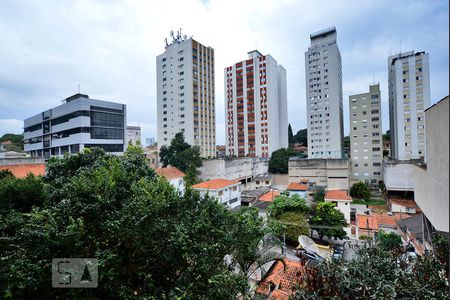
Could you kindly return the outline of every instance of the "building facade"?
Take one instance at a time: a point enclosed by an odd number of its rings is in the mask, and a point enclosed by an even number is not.
[[[425,145],[426,141],[425,130],[425,110],[430,106],[430,88],[429,65],[429,53],[409,51],[388,57],[389,110],[390,127],[391,137],[391,157],[396,160],[424,159],[425,155]]]
[[[157,57],[157,126],[158,134],[157,138],[158,148],[165,145],[169,145],[174,135],[179,132],[184,132],[185,141],[191,145],[196,145],[200,147],[202,157],[215,157],[216,152],[215,148],[216,144],[215,117],[214,49],[203,45],[191,38],[183,37],[179,31],[176,37],[172,35],[173,40],[170,44],[166,43],[165,52]]]
[[[107,153],[123,154],[125,146],[126,105],[118,103],[104,101],[100,100],[90,99],[88,95],[84,95],[78,93],[64,100],[65,103],[61,105],[38,114],[24,120],[24,151],[35,157],[43,157],[47,159],[53,156],[60,156],[66,153],[77,153],[83,150],[83,148],[98,147],[103,148]]]
[[[308,158],[344,158],[343,145],[343,107],[342,84],[342,67],[341,58],[337,42],[337,33],[335,27],[333,27],[310,35],[311,45],[305,53],[305,78],[307,109],[308,154]]]
[[[141,141],[141,127],[137,126],[127,126],[126,129],[127,134],[126,135],[126,141],[127,146],[129,145],[138,146],[142,146]]]
[[[349,96],[350,124],[350,138],[351,160],[351,178],[353,182],[362,181],[368,183],[376,184],[383,179],[382,175],[383,155],[382,129],[381,120],[381,97],[379,84],[369,86],[369,92],[361,94],[353,95]]]
[[[204,196],[207,195],[214,198],[218,199],[218,201],[227,207],[233,209],[241,205],[241,194],[240,183],[239,181],[216,178],[216,179],[211,180],[199,183],[191,186],[192,189],[199,191],[200,195]]]
[[[272,152],[288,146],[287,98],[286,81],[286,70],[269,55],[262,55],[258,50],[250,51],[248,60],[237,63],[232,66],[225,68],[224,80],[225,90],[225,107],[227,120],[226,127],[226,155],[242,157],[247,156],[269,158]]]

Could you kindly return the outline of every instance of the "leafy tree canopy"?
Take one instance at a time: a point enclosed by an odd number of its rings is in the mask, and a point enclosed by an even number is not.
[[[298,131],[293,137],[293,143],[296,143],[301,144],[305,146],[308,146],[308,139],[307,134],[307,130],[306,128]]]
[[[290,123],[288,126],[288,141],[289,145],[293,144],[294,143],[293,134],[292,128]]]
[[[6,149],[9,151],[18,151],[18,152],[23,150],[23,144],[24,146],[23,138],[23,134],[17,134],[7,133],[0,137],[0,143],[6,141],[10,141],[13,143],[9,145],[6,145]]]
[[[309,209],[306,204],[305,200],[298,195],[294,194],[290,196],[286,195],[282,195],[276,196],[274,200],[267,208],[270,217],[278,219],[283,213],[289,212],[293,212],[303,214],[308,213]]]
[[[346,236],[346,232],[342,228],[348,224],[343,213],[336,209],[335,208],[335,204],[331,202],[320,202],[317,206],[316,210],[310,220],[311,227],[316,230],[318,234],[321,239],[325,236],[330,237],[328,238],[334,237],[342,239]]]
[[[282,227],[282,232],[285,234],[286,240],[292,243],[298,243],[298,237],[301,235],[309,235],[309,228],[308,223],[304,215],[304,214],[296,212],[286,212],[281,215],[277,221]]]
[[[313,196],[313,201],[317,203],[322,202],[324,201],[325,195],[325,188],[321,187],[319,187],[314,191]]]
[[[290,148],[286,149],[284,147],[273,152],[269,161],[269,171],[270,173],[279,174],[287,174],[288,172],[288,165],[289,157],[292,157],[297,155],[297,153],[294,149]]]
[[[350,195],[353,197],[360,198],[366,200],[370,200],[371,194],[370,190],[368,186],[368,185],[363,182],[358,182],[354,184],[353,185],[350,190]]]
[[[401,247],[402,243],[401,237],[397,234],[392,232],[386,232],[380,231],[378,235],[379,246],[383,249],[387,251],[392,250],[394,251],[399,249]]]

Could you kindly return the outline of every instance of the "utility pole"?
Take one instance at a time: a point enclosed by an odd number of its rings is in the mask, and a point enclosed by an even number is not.
[[[283,257],[286,257],[286,244],[285,233],[283,233]]]

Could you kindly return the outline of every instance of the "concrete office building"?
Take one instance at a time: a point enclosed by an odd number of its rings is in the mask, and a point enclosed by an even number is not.
[[[314,33],[310,35],[311,45],[305,53],[305,71],[307,111],[308,151],[308,158],[344,158],[343,137],[343,109],[341,56],[337,44],[337,33],[335,27],[330,28]]]
[[[246,156],[267,158],[271,156],[272,152],[282,148],[288,148],[288,139],[286,71],[271,55],[262,55],[258,50],[248,52],[249,58],[224,69],[225,101],[225,107],[227,120],[226,127],[227,138],[226,143],[226,155],[242,157]]]
[[[379,83],[375,85],[370,85],[368,93],[353,95],[349,96],[350,124],[351,171],[351,176],[352,182],[363,181],[363,182],[376,184],[383,179],[382,175],[383,155],[382,131],[381,118],[381,97]]]
[[[425,132],[425,111],[430,105],[429,55],[424,52],[417,52],[412,51],[395,55],[388,57],[388,64],[389,106],[389,112],[391,139],[391,157],[396,160],[401,160],[420,159],[425,157],[425,145],[426,141]]]
[[[137,126],[127,126],[126,129],[126,139],[127,145],[142,146],[141,139],[141,127]]]
[[[59,156],[65,153],[79,153],[83,148],[96,147],[102,148],[107,152],[117,154],[123,154],[125,141],[126,105],[117,103],[91,99],[86,95],[78,93],[64,100],[65,103],[61,105],[38,114],[24,120],[24,150],[32,156],[37,157],[43,157],[47,159],[52,156]]]
[[[179,132],[184,132],[185,141],[191,145],[196,145],[200,147],[202,157],[215,157],[216,152],[215,109],[214,60],[214,49],[204,46],[193,39],[182,36],[180,31],[176,36],[172,35],[173,40],[170,44],[166,42],[165,52],[157,57],[157,135],[158,151],[161,146],[169,145],[175,134]]]

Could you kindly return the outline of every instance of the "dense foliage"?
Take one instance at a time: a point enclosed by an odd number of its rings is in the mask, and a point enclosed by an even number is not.
[[[314,192],[313,195],[313,201],[317,203],[322,202],[324,201],[325,195],[325,188],[321,187],[317,187]]]
[[[289,212],[293,212],[303,214],[309,213],[309,208],[308,208],[304,199],[297,194],[290,195],[292,196],[286,195],[282,195],[276,196],[274,200],[267,208],[270,217],[274,218],[278,218],[284,213]]]
[[[255,212],[231,212],[214,199],[203,197],[189,189],[181,197],[164,178],[156,177],[153,171],[148,168],[144,154],[136,147],[130,147],[123,158],[106,154],[100,149],[92,149],[76,155],[50,159],[47,167],[48,171],[46,178],[28,177],[22,180],[6,178],[1,180],[3,195],[10,195],[19,189],[32,190],[38,201],[24,198],[15,207],[8,199],[1,212],[0,225],[0,298],[9,299],[36,298],[75,298],[82,299],[125,298],[167,299],[172,298],[207,299],[234,299],[238,293],[245,293],[248,288],[245,274],[237,273],[224,264],[224,258],[228,253],[242,266],[255,259],[253,255],[264,233],[260,220]],[[99,260],[99,284],[97,289],[54,289],[51,283],[51,260],[56,257],[93,257]]]
[[[0,137],[0,143],[6,141],[11,141],[12,143],[13,144],[5,145],[7,151],[19,151],[17,152],[23,151],[24,145],[23,138],[23,134],[17,134],[7,133]]]
[[[398,234],[391,232],[386,232],[380,231],[378,235],[378,238],[379,246],[383,249],[387,251],[396,250],[400,248],[402,244],[402,242],[401,238]]]
[[[354,184],[353,184],[350,190],[350,194],[353,198],[354,197],[366,200],[370,200],[371,194],[370,190],[368,186],[368,185],[363,182],[358,182]]]
[[[311,227],[315,230],[321,240],[325,236],[329,238],[335,237],[341,239],[345,237],[346,233],[343,229],[347,224],[344,214],[340,211],[335,208],[335,204],[331,202],[319,202],[317,207],[310,220]]]
[[[288,129],[288,141],[289,145],[293,144],[294,143],[293,134],[292,128],[290,123],[289,122]]]
[[[398,252],[386,251],[379,247],[359,249],[355,258],[349,261],[341,260],[322,263],[317,268],[309,270],[304,277],[305,281],[295,295],[293,299],[342,299],[346,300],[357,299],[448,299],[448,283],[443,271],[442,265],[435,258],[430,256],[413,258]]]
[[[269,161],[269,167],[268,171],[271,173],[276,174],[287,174],[288,172],[288,164],[289,158],[297,155],[298,154],[294,149],[290,148],[286,149],[287,148],[282,148],[273,152]]]
[[[305,145],[303,146],[308,146],[308,139],[307,134],[307,130],[306,128],[298,131],[293,137],[293,143],[300,144]]]
[[[282,231],[285,235],[286,240],[291,243],[294,244],[298,243],[298,237],[301,235],[309,235],[309,228],[308,223],[304,215],[300,213],[296,212],[285,212],[277,219],[278,223],[282,225]]]
[[[163,167],[170,165],[177,168],[187,174],[186,184],[189,186],[197,182],[197,178],[198,174],[197,168],[202,167],[202,159],[200,155],[200,148],[197,146],[192,146],[185,142],[183,133],[179,132],[172,138],[170,146],[162,146],[159,153],[161,162]]]

